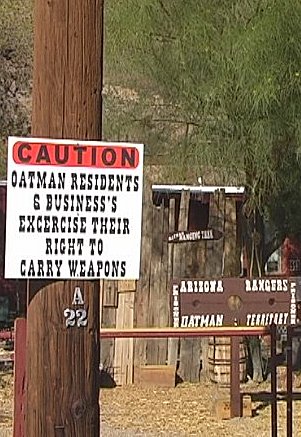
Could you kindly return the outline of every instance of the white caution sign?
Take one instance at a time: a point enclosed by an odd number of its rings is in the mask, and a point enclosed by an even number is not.
[[[7,196],[5,278],[50,279],[139,279],[140,259],[143,172],[143,145],[139,144],[23,138],[10,137],[8,144]]]

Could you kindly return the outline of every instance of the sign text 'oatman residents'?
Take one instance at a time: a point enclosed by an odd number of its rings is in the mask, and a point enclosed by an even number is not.
[[[143,145],[139,144],[40,139],[30,139],[10,137],[8,143],[7,204],[6,247],[5,274],[6,278],[56,278],[64,279],[81,278],[135,279],[139,278],[140,257],[143,169]]]

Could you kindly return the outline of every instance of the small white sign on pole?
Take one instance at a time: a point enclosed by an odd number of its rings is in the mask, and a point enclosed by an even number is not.
[[[143,145],[139,144],[9,137],[8,142],[7,197],[5,278],[37,279],[138,279],[140,266],[143,175]]]

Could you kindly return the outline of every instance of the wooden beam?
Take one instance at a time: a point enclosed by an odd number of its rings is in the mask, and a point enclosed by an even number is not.
[[[264,335],[270,335],[270,327],[258,327],[240,326],[238,327],[220,327],[186,328],[143,328],[121,329],[102,329],[100,333],[100,338],[156,338],[179,337],[195,337],[218,336],[241,336]]]

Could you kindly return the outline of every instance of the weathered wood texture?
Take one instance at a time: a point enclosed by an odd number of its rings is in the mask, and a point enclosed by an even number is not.
[[[162,203],[158,206],[153,208],[153,216],[152,221],[153,225],[151,263],[150,278],[150,297],[148,311],[148,326],[153,327],[164,327],[168,326],[169,320],[169,288],[167,285],[167,246],[166,235],[168,231],[168,211]],[[167,358],[167,339],[151,339],[147,341],[147,364],[166,364]]]
[[[194,382],[199,380],[200,362],[200,339],[184,339],[186,338],[180,340],[180,359],[178,373],[181,380]],[[185,277],[193,277],[195,272],[193,268],[194,264],[195,244],[190,242],[174,247],[174,272],[173,270],[174,277],[184,278]],[[179,229],[183,230],[188,228],[188,216],[189,212],[190,192],[186,191],[182,193],[180,205],[179,220]]]
[[[224,272],[224,263],[225,259],[224,246],[224,238],[219,239],[221,240],[207,242],[207,260],[204,272],[206,277],[223,276]],[[223,232],[225,237],[225,204],[226,200],[224,191],[220,191],[210,196],[209,209],[209,226]],[[206,379],[210,379],[210,372],[208,356],[210,338],[204,338],[202,341],[202,374]],[[231,256],[230,252],[229,256]]]
[[[85,306],[88,310],[88,327],[73,327],[65,328],[64,309],[71,307],[75,282],[65,281],[48,286],[36,293],[31,289],[32,300],[28,312],[27,365],[27,398],[26,435],[38,437],[52,436],[79,437],[90,437],[99,436],[99,406],[98,402],[99,348],[99,283],[78,282],[85,294]],[[40,137],[101,140],[102,130],[102,46],[103,0],[35,0],[34,59],[32,113],[32,136]],[[36,283],[32,286],[37,290]]]
[[[115,381],[117,385],[124,385],[133,382],[133,349],[134,339],[130,338],[131,339],[115,339],[115,352],[114,359]],[[134,316],[134,298],[135,292],[118,293],[118,307],[116,311],[116,328],[133,328]]]
[[[136,378],[135,382],[139,385],[145,387],[158,386],[168,388],[174,388],[176,380],[176,370],[175,366],[171,365],[149,365],[137,367],[135,371],[136,373]]]
[[[240,271],[240,257],[241,249],[240,242],[238,238],[237,215],[237,207],[235,198],[230,197],[226,199],[225,206],[225,218],[224,233],[225,233],[224,240],[224,276],[235,276],[239,275]]]
[[[240,242],[237,231],[236,202],[234,198],[226,197],[223,190],[210,195],[194,195],[187,191],[183,191],[180,198],[152,198],[150,179],[147,174],[145,180],[143,206],[141,267],[140,278],[136,283],[136,291],[132,293],[134,297],[134,308],[127,306],[119,299],[120,295],[130,295],[129,285],[119,283],[118,288],[118,306],[115,310],[119,316],[114,326],[122,327],[126,316],[128,327],[133,322],[133,327],[159,327],[170,326],[170,302],[171,282],[172,278],[195,278],[239,275]],[[208,359],[208,338],[178,339],[136,339],[133,344],[133,364],[135,369],[145,365],[170,365],[177,366],[177,373],[182,380],[194,382],[199,381],[200,376],[209,376]],[[124,340],[115,341],[115,346],[101,356],[109,363],[114,363],[112,374],[118,384],[132,383],[132,374],[128,371],[131,364],[129,356],[131,345]],[[200,221],[198,215],[202,216],[203,228],[213,228],[222,232],[222,239],[211,241],[187,242],[179,244],[167,244],[167,233],[179,230],[195,229]],[[192,204],[198,208],[191,219]],[[115,297],[105,298],[115,306]],[[206,220],[204,211],[210,211]],[[110,309],[104,306],[103,313]],[[113,286],[106,285],[108,290]],[[120,363],[125,359],[125,365]],[[111,356],[114,349],[114,357]]]
[[[178,352],[179,338],[168,338],[168,351],[167,364],[176,366],[178,359]],[[170,290],[171,282],[173,278],[174,270],[174,245],[169,243],[168,248],[168,281],[167,286]],[[175,199],[170,199],[169,204],[169,220],[168,224],[170,233],[174,231],[176,226],[175,219]],[[169,318],[169,326],[171,326],[171,321]],[[169,313],[170,315],[170,310]]]
[[[152,211],[153,209],[151,183],[151,179],[148,174],[145,174],[144,183],[143,203],[142,220],[142,230],[141,253],[140,278],[137,282],[137,287],[135,295],[135,300],[134,323],[136,327],[143,327],[148,326],[148,311],[150,303],[150,284],[152,244],[153,222],[153,216]],[[135,366],[147,364],[146,352],[147,350],[147,340],[141,339],[135,340],[134,357],[134,362]]]
[[[13,436],[16,437],[23,437],[25,434],[25,419],[26,413],[25,409],[26,403],[26,391],[25,393],[26,384],[25,380],[26,374],[26,322],[26,318],[17,318],[14,327],[15,332],[14,343],[15,347],[14,360],[14,413]]]
[[[102,16],[103,0],[44,0],[35,0],[34,58],[32,116],[32,132],[34,136],[99,140],[101,136],[102,92]]]
[[[114,366],[115,344],[115,339],[102,339],[100,345],[100,365],[102,369],[110,374],[114,379]],[[104,328],[116,328],[116,308],[108,307],[107,308],[103,308],[102,325],[100,325]]]
[[[98,301],[99,289],[99,282],[77,281],[65,281],[53,283],[40,290],[33,298],[28,309],[27,340],[27,396],[26,419],[26,436],[36,435],[40,437],[63,434],[68,437],[79,436],[99,436],[98,374],[95,370],[99,362],[99,328],[98,319],[99,305]],[[88,314],[87,319],[87,326],[83,327],[72,326],[66,327],[64,313],[65,308],[86,308]],[[85,304],[73,306],[74,287],[80,287]]]
[[[103,308],[110,307],[116,308],[118,305],[118,281],[112,281],[104,280],[103,283]]]

